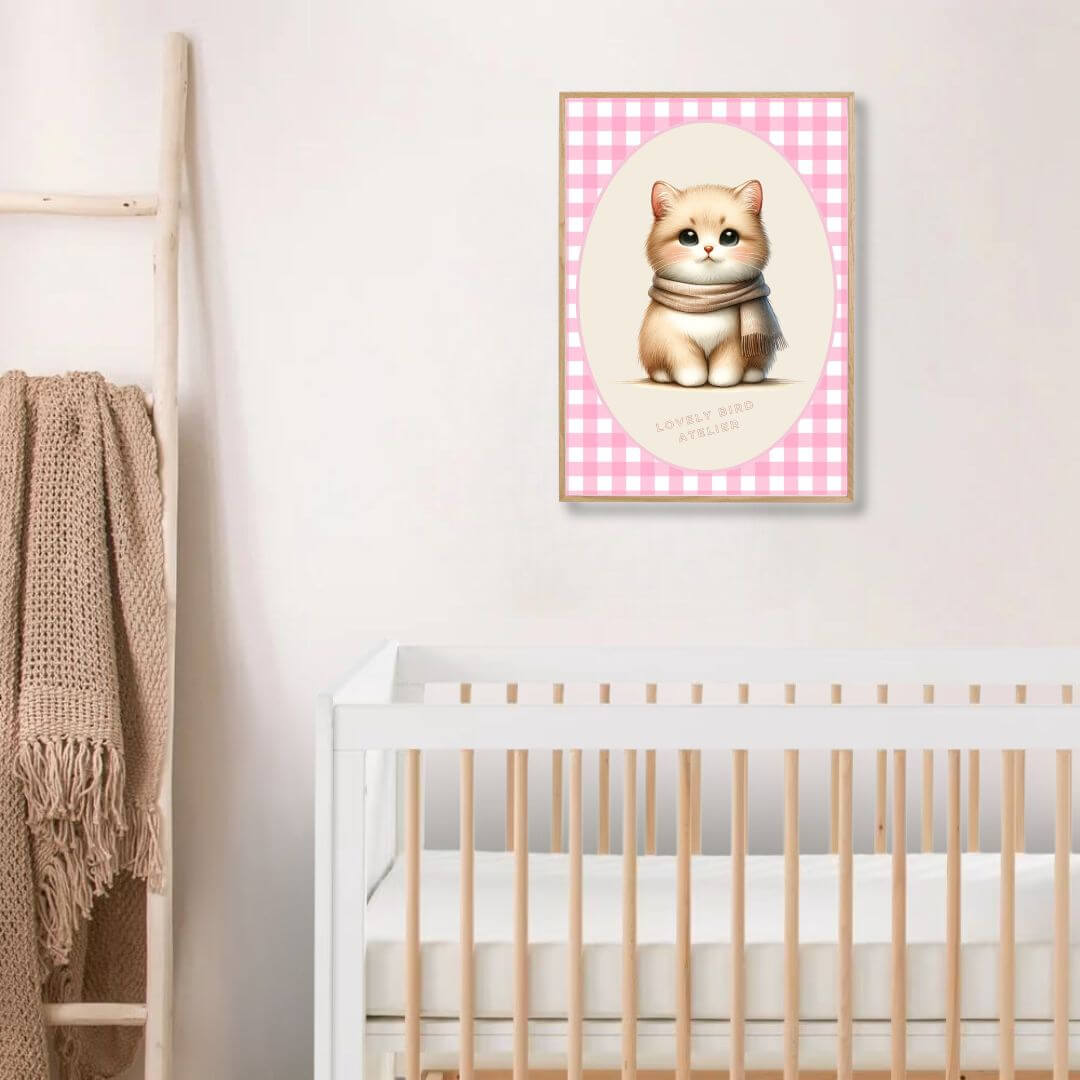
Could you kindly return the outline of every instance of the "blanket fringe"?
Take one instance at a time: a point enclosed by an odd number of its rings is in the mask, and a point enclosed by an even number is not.
[[[15,763],[15,774],[23,786],[28,808],[28,823],[32,828],[49,819],[58,819],[96,824],[111,824],[116,828],[122,827],[125,772],[123,753],[114,746],[105,742],[57,737],[36,739],[23,743],[18,750]]]
[[[18,750],[14,770],[26,797],[28,827],[41,842],[38,855],[44,862],[38,868],[40,949],[50,965],[68,964],[78,925],[90,916],[94,898],[107,892],[119,871],[128,871],[159,892],[164,883],[160,846],[160,813],[156,804],[145,806],[124,805],[125,766],[122,752],[113,745],[98,741],[46,738],[25,742]]]
[[[125,831],[120,841],[120,868],[129,872],[135,877],[146,880],[148,887],[156,893],[163,890],[165,882],[160,845],[160,810],[156,803],[145,807],[131,807],[127,809]]]
[[[76,843],[72,849],[59,848],[51,852],[47,864],[39,870],[38,927],[40,950],[47,967],[63,966],[69,963],[79,923],[90,917],[94,894],[86,869],[83,845]]]

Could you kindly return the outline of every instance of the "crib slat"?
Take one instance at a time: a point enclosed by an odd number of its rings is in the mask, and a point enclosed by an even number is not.
[[[646,750],[645,761],[645,826],[646,830],[645,851],[646,855],[655,855],[657,848],[657,814],[656,791],[656,750]],[[649,682],[646,686],[646,703],[655,705],[657,701],[657,684]]]
[[[1001,1080],[1013,1080],[1015,1073],[1014,1023],[1015,1011],[1015,823],[1016,771],[1014,751],[1002,751],[1001,805],[999,971],[999,1073]]]
[[[474,946],[474,751],[460,750],[460,814],[459,829],[461,889],[460,902],[460,1045],[459,1080],[473,1080],[474,1072],[475,956]],[[469,700],[462,685],[462,703],[467,704]]]
[[[745,1080],[745,1022],[746,1000],[745,951],[745,893],[748,786],[748,751],[735,749],[732,753],[731,824],[732,879],[731,922],[731,973],[732,977],[730,1080]]]
[[[906,751],[896,750],[893,754],[893,763],[892,907],[891,988],[891,1080],[906,1080],[907,989],[906,902],[907,878],[906,849]]]
[[[1069,965],[1070,929],[1069,925],[1070,903],[1070,886],[1072,757],[1070,750],[1058,750],[1056,754],[1056,802],[1055,825],[1054,894],[1054,965],[1053,982],[1054,1004],[1054,1080],[1068,1080]],[[1062,704],[1071,704],[1071,686],[1063,687]]]
[[[887,774],[888,770],[887,751],[880,748],[876,753],[875,816],[874,825],[874,853],[879,854],[885,853],[887,849],[886,822],[887,810]],[[877,704],[888,705],[888,684],[878,684],[877,689]]]
[[[563,815],[563,750],[552,750],[552,764],[551,819],[551,840],[550,849],[552,853],[559,853],[562,849]],[[564,684],[556,682],[553,686],[553,704],[562,705],[565,699]]]
[[[516,750],[514,760],[514,897],[515,921],[514,948],[513,1067],[513,1080],[528,1080],[528,977],[529,971],[528,948],[528,867],[527,774],[528,750]]]
[[[841,750],[839,761],[839,818],[838,841],[839,858],[838,977],[837,1074],[838,1080],[852,1080],[852,1067],[853,1012],[852,1005],[853,915],[852,779],[853,755],[851,750]]]
[[[968,792],[968,822],[967,851],[978,852],[980,848],[980,809],[981,765],[979,749],[971,749],[969,753]],[[972,683],[969,687],[969,704],[976,705],[981,704],[981,685]]]
[[[960,750],[950,749],[947,756],[947,770],[948,790],[947,794],[946,933],[946,1080],[959,1080],[960,1024],[961,868],[960,833]]]
[[[513,850],[514,836],[514,750],[507,750],[505,761],[506,783],[505,824],[505,849],[509,851]],[[506,683],[506,704],[516,704],[518,700],[518,687],[516,683]]]
[[[610,750],[600,750],[598,754],[598,807],[597,830],[597,854],[610,854]],[[601,683],[599,687],[599,704],[610,704],[610,683]]]
[[[783,1002],[784,1080],[798,1080],[799,1004],[799,960],[798,956],[799,914],[798,758],[798,750],[784,750],[784,987]]]
[[[421,977],[420,942],[420,831],[421,815],[420,750],[410,749],[405,754],[405,869],[406,887],[405,936],[405,1036],[406,1080],[421,1080],[420,1063],[420,999]]]
[[[622,1080],[635,1080],[637,1073],[637,981],[636,968],[637,946],[637,805],[636,801],[637,755],[635,749],[625,749],[624,754],[623,791],[623,869],[622,894]]]
[[[582,765],[582,750],[569,750],[569,847],[570,867],[568,947],[568,1080],[583,1080],[583,924],[582,920],[583,892]]]
[[[1014,765],[1016,772],[1015,811],[1015,827],[1016,835],[1015,846],[1017,852],[1024,852],[1026,847],[1026,824],[1025,820],[1026,800],[1025,784],[1026,764],[1026,752],[1023,748],[1014,752]],[[1027,686],[1019,683],[1015,688],[1015,701],[1017,705],[1023,705],[1027,703]]]
[[[834,749],[830,753],[830,854],[836,854],[838,850],[839,804],[839,751]],[[842,704],[842,684],[830,684],[830,703],[836,705]]]
[[[692,980],[690,942],[691,895],[690,888],[691,866],[691,750],[679,750],[678,755],[677,832],[676,957],[676,1080],[690,1080],[690,1017]]]

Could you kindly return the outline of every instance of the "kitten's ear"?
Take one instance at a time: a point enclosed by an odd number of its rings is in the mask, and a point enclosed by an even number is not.
[[[659,219],[666,215],[672,209],[680,191],[664,181],[657,181],[652,185],[651,198],[651,205],[654,218]]]
[[[760,214],[762,206],[763,197],[762,186],[758,180],[749,180],[735,189],[734,194],[740,205],[745,209],[755,214]]]

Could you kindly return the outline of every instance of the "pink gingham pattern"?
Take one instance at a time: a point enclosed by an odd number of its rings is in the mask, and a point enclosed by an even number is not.
[[[564,327],[564,488],[566,497],[848,497],[849,412],[848,347],[849,98],[843,97],[737,97],[563,98],[565,232],[562,241],[565,264]],[[835,277],[834,320],[830,349],[819,380],[802,414],[783,437],[761,454],[737,466],[719,471],[688,470],[669,464],[644,449],[618,424],[599,395],[582,345],[578,319],[578,271],[583,243],[597,203],[615,172],[637,148],[660,133],[683,124],[707,121],[736,125],[757,135],[783,154],[806,183],[828,233]]]

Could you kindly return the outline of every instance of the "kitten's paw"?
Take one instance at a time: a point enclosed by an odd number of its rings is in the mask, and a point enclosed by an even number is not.
[[[680,386],[687,387],[697,387],[706,384],[706,373],[704,368],[691,367],[687,368],[677,369],[674,373],[674,379]]]
[[[723,366],[715,366],[710,370],[708,378],[709,384],[715,387],[729,387],[738,384],[741,380],[743,373],[738,367]]]
[[[743,375],[742,381],[746,383],[759,383],[765,379],[765,372],[758,368],[748,368]]]
[[[658,370],[650,374],[650,379],[655,382],[660,383],[668,383],[672,382],[670,374],[666,370],[658,369]]]

